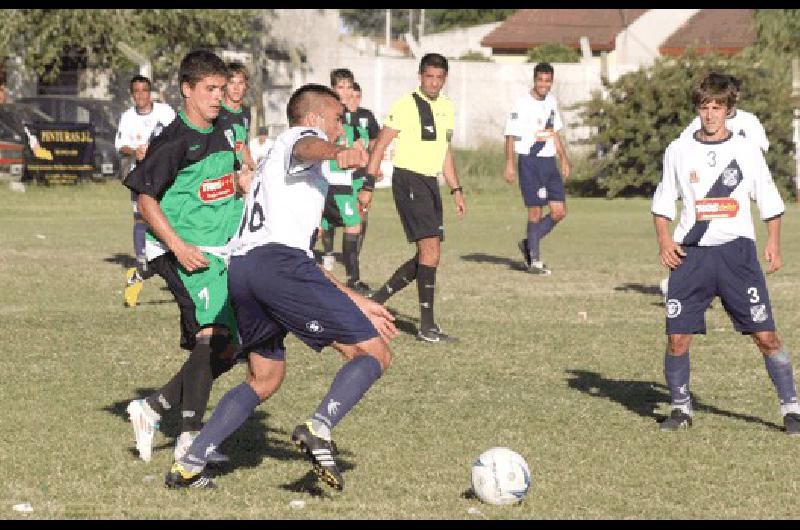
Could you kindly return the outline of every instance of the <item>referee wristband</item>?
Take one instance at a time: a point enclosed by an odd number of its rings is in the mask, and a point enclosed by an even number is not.
[[[366,174],[364,178],[365,178],[364,182],[362,186],[362,189],[366,191],[373,191],[375,187],[376,177],[370,174]]]
[[[450,192],[451,195],[455,194],[457,192],[462,192],[463,194],[463,188],[460,186],[451,189]]]

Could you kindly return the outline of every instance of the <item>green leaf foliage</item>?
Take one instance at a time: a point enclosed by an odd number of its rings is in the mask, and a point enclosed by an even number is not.
[[[552,63],[556,62],[561,63],[575,63],[580,62],[581,56],[579,51],[562,44],[552,43],[548,43],[529,49],[527,56],[527,62],[531,63],[548,62]]]
[[[603,147],[606,156],[591,155],[590,159],[597,160],[596,186],[609,197],[624,195],[651,195],[660,181],[665,149],[696,116],[691,97],[693,83],[710,71],[732,74],[743,82],[737,106],[758,116],[766,131],[770,144],[766,159],[776,183],[784,196],[789,196],[793,187],[794,163],[793,159],[790,60],[789,56],[765,54],[753,49],[731,58],[715,55],[699,55],[690,50],[680,58],[659,58],[652,67],[624,75],[615,82],[606,85],[606,96],[595,92],[590,101],[577,105],[584,124],[593,127],[594,133],[585,143]]]

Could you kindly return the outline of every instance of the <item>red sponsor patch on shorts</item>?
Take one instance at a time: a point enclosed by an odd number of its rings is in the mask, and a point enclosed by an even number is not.
[[[696,215],[696,220],[701,221],[722,218],[732,218],[736,216],[739,210],[739,204],[737,200],[733,198],[728,197],[726,198],[710,198],[697,200],[695,205]]]
[[[233,177],[235,176],[231,173],[217,179],[206,180],[200,185],[199,192],[200,199],[204,202],[213,202],[234,195],[235,191]]]

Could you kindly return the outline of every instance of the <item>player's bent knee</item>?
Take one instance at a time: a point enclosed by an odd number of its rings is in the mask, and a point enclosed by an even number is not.
[[[754,341],[761,352],[766,355],[770,355],[779,352],[782,348],[782,344],[776,332],[772,331],[767,331],[763,332],[757,332],[752,335]]]
[[[691,335],[668,335],[667,351],[670,355],[677,356],[685,355],[688,351],[691,343],[692,337]]]
[[[266,400],[280,388],[285,376],[285,361],[280,361],[271,359],[267,359],[257,354],[251,354],[250,365],[250,369],[246,381],[253,389],[262,401]]]
[[[387,370],[391,362],[391,351],[385,341],[379,337],[374,338],[355,344],[347,344],[333,343],[332,346],[342,353],[345,358],[349,361],[360,355],[369,355],[375,358],[380,364],[382,373]]]

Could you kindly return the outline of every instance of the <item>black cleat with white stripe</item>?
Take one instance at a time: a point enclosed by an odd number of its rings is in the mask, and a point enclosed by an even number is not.
[[[215,489],[216,485],[204,471],[194,473],[187,471],[180,462],[175,462],[165,478],[165,486],[170,489],[186,489],[190,488],[205,489]]]
[[[320,480],[335,489],[341,491],[344,487],[344,481],[333,457],[335,451],[331,441],[326,440],[313,434],[311,430],[308,422],[296,426],[291,437],[292,442],[299,446],[301,450],[305,451],[312,463],[314,472]]]

